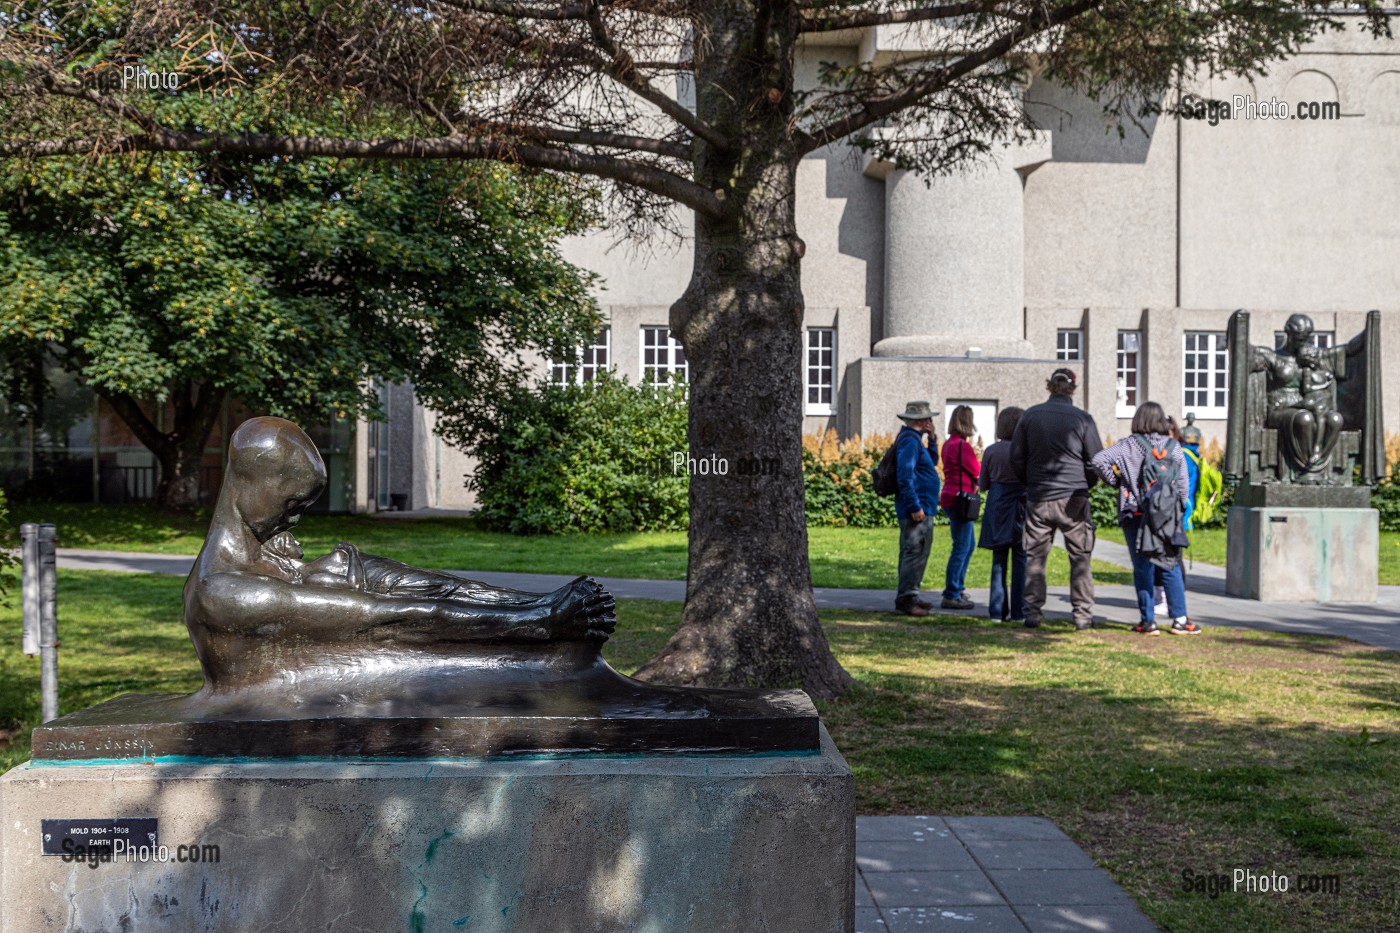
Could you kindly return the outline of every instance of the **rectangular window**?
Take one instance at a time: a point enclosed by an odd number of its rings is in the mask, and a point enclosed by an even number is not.
[[[641,330],[642,382],[657,384],[687,380],[688,368],[683,347],[672,336],[668,328],[659,326],[643,326]]]
[[[1082,354],[1083,342],[1083,331],[1079,329],[1058,329],[1056,340],[1056,359],[1063,361],[1080,361],[1084,358]]]
[[[590,345],[577,347],[571,360],[556,359],[551,362],[550,383],[556,385],[582,384],[591,381],[609,369],[611,364],[610,343],[610,327],[605,326],[598,331]]]
[[[835,328],[806,328],[806,415],[828,415],[833,413],[834,385],[834,368]]]
[[[1330,331],[1315,331],[1311,337],[1312,345],[1321,349],[1327,349],[1335,346],[1335,333]],[[1282,331],[1274,331],[1276,351],[1282,348],[1286,339],[1286,333]]]
[[[1117,335],[1116,364],[1116,416],[1122,418],[1131,418],[1140,403],[1140,377],[1141,335],[1139,331],[1119,331]]]
[[[1184,336],[1183,370],[1184,382],[1183,412],[1194,412],[1199,419],[1225,419],[1228,412],[1228,358],[1225,332],[1186,332]]]

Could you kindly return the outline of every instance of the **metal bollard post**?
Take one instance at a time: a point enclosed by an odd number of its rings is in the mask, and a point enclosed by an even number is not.
[[[56,595],[56,526],[46,523],[39,526],[38,533],[39,568],[41,600],[40,633],[42,722],[47,722],[58,717],[58,666],[57,651],[59,644],[57,628]]]
[[[34,523],[25,523],[20,526],[22,565],[22,652],[27,655],[39,655],[41,600],[39,576],[38,539],[38,525]]]

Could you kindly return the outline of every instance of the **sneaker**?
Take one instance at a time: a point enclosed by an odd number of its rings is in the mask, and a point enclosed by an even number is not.
[[[941,608],[955,610],[968,610],[973,608],[975,604],[970,600],[959,598],[956,599],[944,597],[941,602]]]
[[[1160,630],[1154,621],[1142,621],[1131,630],[1136,633],[1148,636],[1160,636]]]
[[[1201,633],[1202,629],[1196,624],[1188,620],[1174,621],[1169,631],[1175,635],[1197,635]]]
[[[1083,631],[1091,629],[1095,626],[1092,621],[1086,622],[1080,622],[1076,621],[1073,623],[1076,631]]]

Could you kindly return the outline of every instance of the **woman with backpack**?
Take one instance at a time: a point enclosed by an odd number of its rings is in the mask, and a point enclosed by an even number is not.
[[[980,496],[978,490],[980,463],[968,440],[976,431],[971,407],[959,404],[951,413],[948,425],[948,437],[942,449],[943,485],[939,500],[940,507],[949,520],[952,546],[945,573],[945,587],[941,604],[942,609],[967,610],[975,605],[965,594],[965,577],[976,543],[974,524],[980,511]]]
[[[1188,619],[1179,549],[1185,542],[1183,522],[1188,499],[1187,466],[1180,444],[1171,437],[1171,425],[1162,406],[1150,401],[1138,407],[1132,422],[1132,434],[1100,452],[1090,461],[1104,481],[1119,491],[1118,519],[1132,558],[1134,582],[1141,622],[1132,630],[1148,636],[1161,635],[1155,619],[1154,589],[1159,580],[1164,589],[1173,634],[1187,635],[1200,634],[1200,627]]]

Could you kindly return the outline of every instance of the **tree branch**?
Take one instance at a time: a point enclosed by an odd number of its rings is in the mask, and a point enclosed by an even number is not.
[[[288,137],[259,134],[223,134],[177,131],[158,126],[145,135],[125,135],[114,139],[74,138],[36,142],[8,139],[0,140],[0,157],[39,157],[90,153],[94,151],[161,151],[218,152],[250,156],[314,156],[373,159],[483,159],[570,173],[591,175],[631,185],[683,204],[701,213],[718,218],[722,212],[721,201],[711,191],[686,178],[660,168],[618,157],[488,138],[475,138],[459,135],[420,139],[382,138]]]
[[[1023,40],[1069,21],[1101,4],[1104,0],[1080,0],[1047,13],[1043,6],[1023,22],[977,52],[967,55],[950,65],[930,72],[923,80],[916,81],[901,91],[884,97],[862,102],[861,108],[811,133],[800,133],[798,141],[799,152],[804,154],[849,136],[913,104],[948,85],[953,81],[1007,54]]]
[[[565,4],[550,6],[532,3],[512,2],[508,0],[436,0],[441,4],[466,11],[494,15],[514,19],[527,19],[557,21],[584,19],[584,6],[580,4]]]
[[[920,8],[889,11],[865,11],[836,14],[824,14],[808,11],[804,12],[800,32],[810,34],[883,25],[892,25],[939,20],[989,11],[998,4],[984,0],[970,0],[970,2],[952,3]]]
[[[144,446],[154,453],[163,450],[168,444],[169,439],[166,434],[160,432],[133,397],[125,393],[107,391],[99,386],[97,392],[123,420]]]
[[[608,131],[580,130],[532,125],[514,126],[491,121],[466,122],[468,127],[487,131],[499,137],[582,145],[588,145],[648,153],[686,161],[693,157],[689,146],[683,143]],[[465,116],[454,115],[453,119],[460,120]]]

